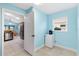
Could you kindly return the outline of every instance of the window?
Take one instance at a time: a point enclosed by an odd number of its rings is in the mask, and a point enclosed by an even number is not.
[[[66,32],[67,30],[67,17],[65,17],[67,16],[56,19],[53,20],[53,30],[56,31]]]
[[[14,27],[10,27],[10,30],[14,30]]]

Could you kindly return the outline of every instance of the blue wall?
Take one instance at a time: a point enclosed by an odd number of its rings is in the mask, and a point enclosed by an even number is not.
[[[77,50],[77,40],[78,42],[77,37],[77,7],[75,7],[73,8],[59,12],[49,15],[49,29],[52,29],[53,31],[53,27],[52,22],[54,19],[66,16],[68,17],[68,26],[67,24],[68,28],[68,31],[66,32],[59,32],[55,31],[54,33],[56,42],[56,44],[61,45],[68,48],[72,48]]]
[[[35,47],[37,47],[37,48],[44,45],[44,37],[46,33],[47,33],[49,29],[53,29],[52,20],[53,20],[60,17],[67,16],[68,16],[68,31],[66,32],[55,32],[57,31],[54,32],[56,41],[56,44],[65,46],[66,47],[70,48],[77,49],[77,42],[78,44],[77,40],[78,42],[77,38],[77,8],[76,7],[68,10],[67,10],[56,13],[49,15],[46,14],[39,10],[35,8],[34,9],[35,14],[34,12],[35,17],[34,15],[35,19]],[[13,10],[21,14],[26,15],[24,14],[28,13],[26,9],[26,11],[17,7],[12,4],[8,4],[6,3],[4,4],[0,4],[0,8],[6,8],[12,10]],[[0,52],[2,51],[1,48],[2,50],[1,46],[2,48],[2,39],[0,39]],[[0,10],[0,21],[1,19],[1,9]],[[32,7],[29,9],[27,10],[30,12]],[[1,22],[0,24],[0,31],[1,29]],[[79,13],[78,11],[78,16],[79,14]],[[1,34],[0,36],[1,38]],[[0,54],[1,56],[1,52]],[[78,9],[79,10],[79,7]]]
[[[38,9],[34,8],[34,19],[35,31],[35,35],[34,44],[36,48],[38,48],[44,46],[44,37],[47,32],[47,22],[48,18],[47,20],[47,15],[43,13],[43,12]]]

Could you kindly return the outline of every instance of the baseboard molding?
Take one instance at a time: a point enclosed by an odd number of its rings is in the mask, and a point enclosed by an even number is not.
[[[61,45],[56,44],[53,46],[61,47],[61,48],[73,51],[78,54],[76,55],[79,56],[79,55],[76,50],[72,48],[68,48]],[[46,45],[42,45],[39,47],[35,48],[34,52],[35,51],[36,51],[44,47]]]
[[[55,46],[56,46],[69,50],[74,51],[76,54],[77,52],[75,49],[71,48],[63,47],[65,46],[55,44]]]
[[[35,48],[34,52],[35,51],[36,51],[44,47],[44,45],[40,45],[42,46]]]

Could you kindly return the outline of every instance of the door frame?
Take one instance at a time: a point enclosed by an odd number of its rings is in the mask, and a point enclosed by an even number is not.
[[[24,15],[19,13],[20,12],[15,11],[11,9],[5,8],[1,8],[2,10],[2,55],[4,55],[4,11],[6,10],[10,10],[11,11],[24,17]]]

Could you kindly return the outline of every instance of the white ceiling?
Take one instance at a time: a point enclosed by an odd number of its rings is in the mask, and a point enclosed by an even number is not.
[[[44,12],[49,14],[52,13],[58,12],[64,10],[74,7],[78,4],[75,3],[42,3],[37,5],[36,3],[37,8],[38,8]],[[31,3],[14,3],[16,6],[21,8],[25,10],[32,6],[35,6]]]
[[[23,21],[22,17],[23,19],[23,16],[18,14],[15,12],[11,10],[5,9],[4,14],[4,19],[7,20],[11,21],[15,23],[19,23]]]
[[[14,3],[14,5],[25,10],[31,7],[32,5],[32,3]]]
[[[38,5],[38,6],[40,9],[41,10],[46,13],[51,14],[49,13],[53,13],[65,10],[76,6],[78,4],[70,3],[46,3],[42,4]]]

